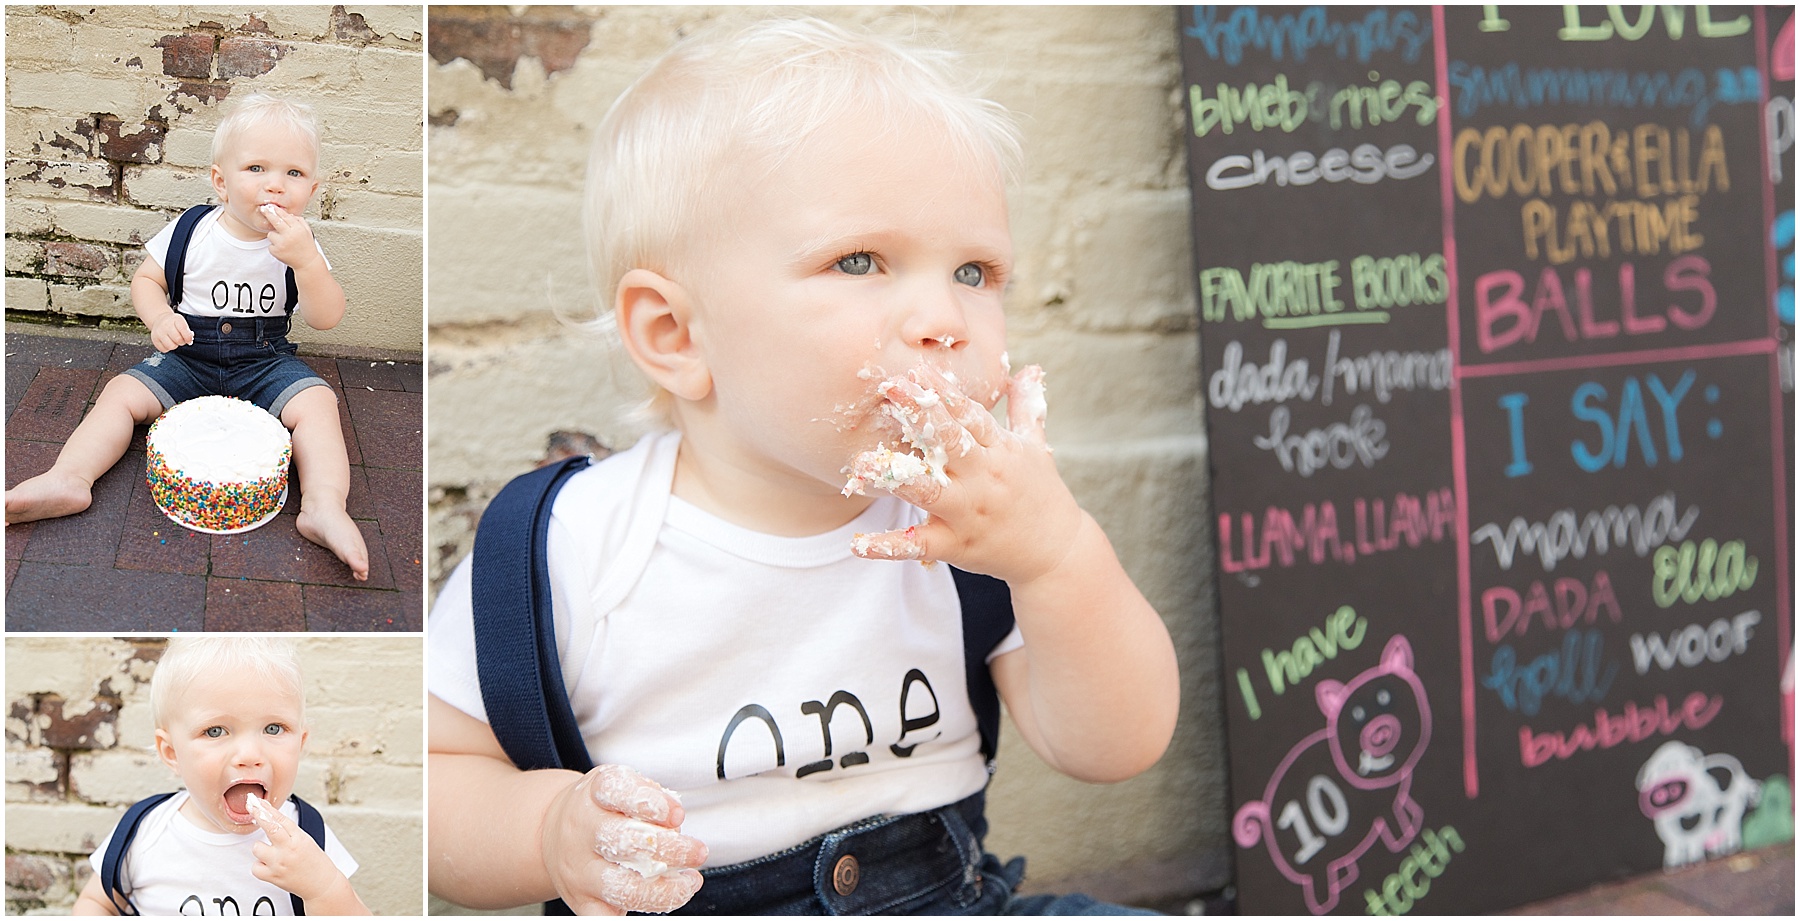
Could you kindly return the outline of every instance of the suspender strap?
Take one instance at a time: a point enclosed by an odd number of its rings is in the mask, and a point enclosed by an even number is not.
[[[171,306],[178,307],[182,303],[185,259],[187,250],[197,223],[216,206],[210,205],[198,205],[186,209],[178,219],[164,261],[164,276]]]
[[[185,210],[177,220],[164,261],[164,274],[170,305],[178,308],[182,300],[185,259],[188,247],[195,229],[201,218],[218,206],[208,204],[194,206]],[[298,297],[296,277],[292,267],[287,267],[284,278],[287,298],[287,310],[290,315],[298,307]]]
[[[593,767],[567,696],[556,645],[547,556],[548,531],[554,497],[570,476],[589,465],[586,456],[567,459],[516,478],[506,485],[485,510],[476,534],[471,591],[479,683],[489,723],[509,758],[522,770],[565,768],[585,773]]]
[[[130,842],[144,818],[153,808],[172,797],[175,793],[163,793],[146,798],[129,807],[115,829],[103,857],[101,871],[101,881],[106,897],[116,905],[123,901],[122,911],[134,915],[140,914],[126,895],[122,900],[122,871],[123,859]]]
[[[299,827],[323,850],[326,846],[325,829],[322,815],[314,808],[297,796],[291,795],[287,798],[295,805]],[[303,900],[297,895],[289,893],[295,916],[304,916]]]
[[[116,906],[121,900],[117,895],[122,892],[123,859],[142,822],[149,812],[176,794],[172,792],[153,795],[132,805],[117,824],[103,856],[100,877],[105,894]],[[299,825],[323,850],[326,845],[325,828],[322,814],[297,796],[290,795],[289,800],[295,805]],[[304,915],[303,903],[300,897],[290,893],[295,915]],[[123,908],[129,915],[140,914],[126,896]]]
[[[990,763],[996,757],[1000,724],[1000,702],[986,656],[1013,630],[1014,617],[1009,588],[1003,581],[989,576],[968,572],[952,567],[951,571],[962,607],[962,613],[966,683],[971,706],[975,713],[981,741],[981,751]]]
[[[479,682],[490,727],[511,761],[520,769],[565,768],[587,773],[593,766],[567,696],[556,645],[547,558],[548,532],[554,497],[571,476],[588,466],[590,458],[581,456],[543,467],[511,480],[490,503],[478,524],[471,575],[471,595]],[[561,899],[545,902],[544,915],[574,915]]]

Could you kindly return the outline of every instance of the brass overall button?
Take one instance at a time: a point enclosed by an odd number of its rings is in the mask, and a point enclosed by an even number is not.
[[[229,334],[232,330],[232,326],[229,322],[225,322],[220,325],[220,330],[222,333]]]
[[[859,883],[860,875],[859,863],[855,857],[850,855],[845,855],[836,862],[832,876],[833,887],[840,896],[849,896],[855,891]]]

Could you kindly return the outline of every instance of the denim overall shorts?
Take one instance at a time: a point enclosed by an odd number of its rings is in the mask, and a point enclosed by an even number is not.
[[[257,317],[201,317],[182,314],[193,332],[194,342],[166,353],[157,352],[125,372],[146,385],[166,409],[187,400],[212,394],[246,399],[278,417],[291,397],[312,386],[330,386],[294,354],[297,347],[285,338],[291,324],[287,316]]]
[[[703,870],[704,884],[691,901],[673,913],[688,915],[850,915],[895,914],[947,916],[985,915],[1089,915],[1156,914],[1144,910],[1102,903],[1084,895],[1016,895],[1024,874],[1024,858],[1004,863],[982,848],[986,827],[983,792],[959,802],[919,814],[870,818],[841,828],[784,851],[744,863]]]

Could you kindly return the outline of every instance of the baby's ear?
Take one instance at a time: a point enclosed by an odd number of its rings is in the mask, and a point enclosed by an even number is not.
[[[168,730],[159,727],[154,730],[154,747],[159,758],[172,770],[179,772],[178,760]]]
[[[661,274],[647,269],[631,269],[621,278],[616,292],[615,311],[622,339],[631,357],[656,384],[683,401],[700,401],[710,394],[712,381],[705,356],[694,334],[693,303],[685,287]]]

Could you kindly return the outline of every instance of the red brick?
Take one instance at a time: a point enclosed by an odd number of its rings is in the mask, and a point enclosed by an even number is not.
[[[423,465],[422,431],[423,427],[423,394],[387,391],[345,390],[345,406],[356,430],[362,463],[367,466],[420,470]]]
[[[590,41],[593,18],[567,9],[531,8],[522,16],[514,16],[507,7],[444,7],[434,11],[429,22],[428,49],[434,60],[446,64],[459,57],[476,65],[485,75],[509,90],[519,57],[530,56],[540,59],[547,75],[570,68]]]
[[[302,588],[299,584],[256,581],[215,577],[207,580],[205,627],[207,631],[300,631],[305,629]]]
[[[148,572],[122,572],[105,565],[71,566],[29,561],[22,562],[6,597],[6,631],[113,632],[144,632],[193,631],[203,629],[204,583],[202,577]]]
[[[40,718],[47,717],[49,722],[41,727],[42,744],[47,748],[84,750],[111,748],[117,745],[116,731],[109,731],[105,742],[100,741],[101,727],[115,727],[118,714],[118,701],[106,698],[95,698],[87,711],[72,717],[64,717],[64,711],[72,708],[61,697],[49,696],[40,701],[38,710]]]
[[[393,577],[385,555],[385,544],[376,527],[359,522],[370,556],[369,580],[365,582],[356,582],[348,568],[328,550],[302,537],[295,527],[296,514],[284,512],[259,529],[239,534],[214,536],[211,555],[213,576],[226,578],[325,584],[388,589],[394,587]],[[296,502],[290,497],[289,508],[298,510]]]
[[[7,896],[9,903],[15,899],[51,901],[70,885],[70,867],[67,861],[34,854],[7,854],[5,859]]]
[[[222,39],[219,44],[218,67],[220,79],[229,80],[241,77],[253,77],[268,73],[287,52],[286,46],[269,40],[235,37]]]
[[[336,362],[340,370],[343,390],[353,389],[421,392],[421,382],[421,365],[415,362],[387,361],[371,361],[345,357]]]
[[[212,536],[180,526],[164,515],[156,506],[146,482],[140,477],[136,482],[129,502],[115,560],[115,567],[121,569],[205,575],[209,571]]]
[[[88,402],[95,392],[99,370],[92,369],[55,368],[47,367],[38,372],[17,409],[6,422],[8,438],[41,441],[64,442],[74,430],[84,414]]]
[[[157,41],[155,46],[163,50],[163,74],[173,77],[205,80],[211,77],[211,63],[215,39],[211,34],[194,33],[179,35],[167,35]]]
[[[163,158],[163,144],[166,134],[166,124],[152,121],[137,122],[128,125],[116,116],[106,115],[98,118],[95,127],[101,157],[108,160],[145,164],[161,163]]]
[[[357,13],[347,13],[343,5],[333,6],[330,19],[333,37],[338,40],[358,44],[366,44],[378,41],[383,36],[368,27],[364,15]]]
[[[121,462],[116,464],[96,481],[91,491],[92,501],[87,509],[74,515],[40,520],[34,523],[32,536],[22,555],[22,560],[70,565],[101,565],[110,568],[115,562],[133,485],[144,478],[143,455],[127,454]]]
[[[314,631],[378,631],[415,632],[419,630],[422,593],[379,591],[331,586],[307,585],[304,589],[307,629]]]
[[[99,278],[112,274],[116,269],[119,257],[115,251],[108,247],[93,244],[53,241],[44,244],[45,260],[44,270],[46,274],[82,278]]]
[[[182,105],[177,97],[184,95],[192,97],[201,106],[220,104],[229,94],[231,89],[229,84],[194,81],[181,81],[168,97],[168,101],[178,109],[184,112],[193,112],[192,108]]]

